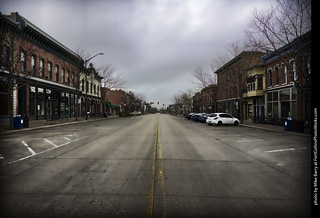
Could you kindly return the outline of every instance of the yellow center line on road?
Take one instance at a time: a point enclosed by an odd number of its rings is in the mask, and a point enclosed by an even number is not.
[[[162,157],[162,148],[160,132],[160,127],[158,130],[158,136],[159,154],[159,161],[160,163],[158,173],[158,180],[160,184],[162,190],[163,202],[163,218],[166,218],[167,216],[166,198],[164,184],[163,168]]]
[[[157,149],[158,151],[157,145],[159,145],[159,158],[160,162],[158,172],[158,179],[162,190],[164,211],[163,216],[165,218],[167,217],[167,211],[165,194],[164,183],[163,171],[162,156],[162,148],[160,136],[160,118],[158,115],[158,119],[157,121],[155,139],[154,144],[153,159],[152,163],[151,180],[151,189],[148,194],[147,196],[148,202],[148,207],[147,218],[152,218],[153,216],[154,201],[155,189],[156,169],[157,153]]]

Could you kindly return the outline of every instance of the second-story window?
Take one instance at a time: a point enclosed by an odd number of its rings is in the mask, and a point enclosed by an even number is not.
[[[40,77],[43,77],[44,75],[44,59],[40,59]]]
[[[21,64],[21,71],[24,72],[26,71],[26,59],[25,52],[23,51],[21,51],[21,58],[20,56]]]
[[[62,68],[62,83],[65,84],[65,70],[66,69]]]
[[[52,63],[50,62],[48,62],[48,79],[52,80]]]
[[[74,77],[75,79],[74,75],[74,72],[72,72],[72,85],[75,86],[75,82]]]
[[[35,55],[32,55],[31,58],[31,65],[32,75],[35,75],[36,71],[36,59]]]
[[[70,70],[67,70],[67,85],[70,85]]]
[[[279,66],[275,67],[275,85],[279,85],[279,67],[277,67]]]
[[[56,82],[59,82],[59,67],[57,64],[55,67],[56,78]]]
[[[83,78],[81,83],[82,85],[82,92],[84,92],[84,79]]]
[[[287,68],[285,64],[282,65],[283,71],[283,84],[286,84],[287,82]]]
[[[269,86],[272,86],[272,71],[270,68],[268,71],[269,82]]]
[[[263,76],[259,75],[258,78],[258,85],[257,89],[259,90],[263,90]]]
[[[8,46],[4,45],[3,46],[3,53],[2,64],[4,65],[5,69],[8,69],[10,64],[10,51]]]

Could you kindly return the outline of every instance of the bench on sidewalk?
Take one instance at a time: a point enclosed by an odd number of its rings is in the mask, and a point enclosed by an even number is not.
[[[52,116],[52,117],[47,119],[46,121],[46,125],[49,123],[47,122],[51,122],[52,125],[52,121],[55,125],[55,121],[57,121],[58,120],[60,124],[61,122],[60,121],[60,117],[56,116]]]

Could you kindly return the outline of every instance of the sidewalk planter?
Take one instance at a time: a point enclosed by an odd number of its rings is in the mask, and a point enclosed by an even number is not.
[[[285,131],[292,131],[292,119],[286,119],[285,122]]]
[[[14,117],[13,122],[13,126],[15,129],[19,129],[24,128],[24,118],[20,116],[16,116],[18,117]]]

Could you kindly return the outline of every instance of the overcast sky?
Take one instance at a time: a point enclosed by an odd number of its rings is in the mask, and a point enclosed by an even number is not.
[[[107,64],[111,64],[123,75],[127,82],[125,90],[145,95],[147,103],[153,101],[161,104],[170,104],[174,95],[195,88],[192,72],[194,68],[199,65],[209,68],[210,64],[218,53],[223,54],[228,43],[243,39],[243,30],[252,18],[251,12],[254,8],[261,9],[269,8],[273,0],[85,0],[1,0],[0,7],[0,13],[7,14],[16,11],[38,27],[69,48],[75,51],[80,48],[90,57],[102,51],[105,56],[98,56],[91,61],[96,66],[101,66]]]

